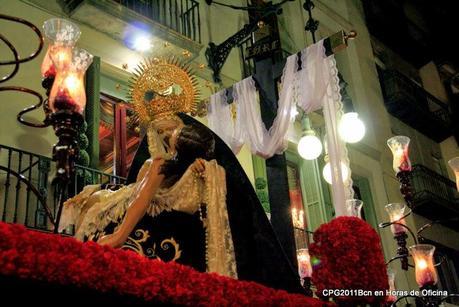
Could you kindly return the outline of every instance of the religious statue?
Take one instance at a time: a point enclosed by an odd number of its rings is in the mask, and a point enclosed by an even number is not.
[[[130,98],[140,119],[147,127],[147,134],[139,146],[127,180],[128,184],[114,191],[95,185],[85,187],[82,192],[66,202],[60,229],[75,225],[75,237],[80,240],[93,240],[103,245],[132,250],[147,257],[176,262],[191,266],[200,271],[213,272],[235,278],[255,281],[272,287],[294,292],[302,292],[299,277],[283,251],[249,180],[233,153],[220,138],[204,125],[184,113],[195,112],[197,98],[194,77],[175,60],[151,59],[142,64],[132,83]]]

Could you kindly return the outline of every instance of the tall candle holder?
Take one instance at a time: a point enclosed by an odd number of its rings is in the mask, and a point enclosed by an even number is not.
[[[434,307],[439,306],[442,302],[451,297],[455,297],[459,296],[458,294],[438,295],[437,281],[438,279],[435,267],[441,264],[443,260],[434,265],[433,256],[435,249],[434,245],[424,244],[418,244],[418,241],[423,242],[427,240],[420,234],[425,230],[435,224],[443,222],[446,220],[437,220],[427,224],[418,229],[415,235],[411,229],[406,225],[405,218],[411,214],[411,210],[414,204],[413,199],[413,194],[410,181],[411,173],[411,163],[408,154],[410,139],[405,136],[396,136],[386,141],[393,154],[393,168],[400,183],[400,191],[404,199],[406,204],[396,203],[388,204],[385,208],[390,218],[390,222],[384,222],[378,225],[382,228],[390,227],[392,232],[397,243],[397,254],[386,263],[387,265],[400,258],[402,270],[408,270],[409,266],[415,268],[416,280],[420,288],[420,295],[413,295],[411,294],[400,297],[391,303],[391,306],[395,306],[401,300],[411,297],[416,299],[416,303],[425,306]],[[415,245],[407,248],[408,233],[410,234]],[[408,263],[408,257],[414,258],[414,265]],[[455,217],[447,221],[459,220],[459,218]],[[405,212],[408,206],[408,210],[405,214]]]
[[[313,296],[313,292],[311,289],[312,282],[311,284],[312,268],[311,261],[309,251],[307,248],[302,248],[297,250],[298,269],[300,278],[301,278],[303,288],[305,291],[305,295],[311,297]]]
[[[56,185],[59,196],[59,206],[56,214],[53,218],[48,207],[44,204],[47,213],[56,234],[58,230],[59,222],[66,191],[75,170],[75,162],[78,155],[78,145],[76,140],[79,128],[83,122],[83,113],[86,102],[85,91],[83,81],[84,73],[92,61],[92,55],[85,51],[74,47],[76,42],[80,36],[81,32],[76,24],[64,19],[55,18],[45,21],[43,27],[44,33],[49,45],[41,66],[41,72],[43,77],[42,85],[46,90],[47,100],[43,101],[43,97],[39,93],[22,87],[6,86],[0,87],[0,91],[14,90],[34,95],[39,99],[39,103],[33,106],[24,109],[18,113],[17,119],[20,123],[31,127],[42,128],[53,126],[58,141],[53,148],[53,159],[56,163],[56,175],[53,181]],[[39,47],[33,54],[26,58],[20,59],[14,46],[7,40],[6,43],[13,53],[15,61],[0,62],[0,65],[15,65],[13,72],[1,79],[0,83],[12,78],[16,73],[20,64],[36,57],[42,49],[44,40],[41,32],[30,22],[17,18],[0,14],[0,18],[24,24],[33,29],[39,38]],[[36,109],[42,104],[46,116],[42,123],[27,122],[22,116],[26,113]]]

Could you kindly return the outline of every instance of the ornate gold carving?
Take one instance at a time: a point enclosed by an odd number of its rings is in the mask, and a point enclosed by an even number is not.
[[[135,70],[133,79],[130,82],[129,98],[143,123],[174,117],[174,114],[180,112],[191,113],[193,116],[196,112],[196,106],[199,99],[199,93],[197,89],[197,81],[191,73],[190,67],[181,63],[175,58],[168,59],[150,58],[141,63]]]
[[[160,245],[161,249],[165,251],[166,251],[171,247],[175,248],[174,249],[174,258],[169,261],[174,261],[180,258],[181,256],[181,252],[179,244],[171,237],[170,239],[166,239],[161,242]]]
[[[137,239],[131,238],[133,237],[129,237],[122,247],[122,249],[129,249],[134,251],[143,256],[145,256],[141,243],[144,243],[149,237],[149,233],[147,230],[137,229],[134,234]]]
[[[142,243],[146,242],[150,236],[148,231],[141,229],[137,229],[134,234],[135,238],[129,237],[128,238],[121,248],[131,250],[143,256],[150,258],[156,258],[160,259],[164,261],[175,261],[181,257],[181,253],[180,246],[173,237],[163,240],[160,244],[160,248],[164,251],[168,251],[171,247],[174,251],[169,253],[173,256],[171,260],[165,260],[160,257],[157,252],[155,243],[153,246],[145,249],[142,247]]]

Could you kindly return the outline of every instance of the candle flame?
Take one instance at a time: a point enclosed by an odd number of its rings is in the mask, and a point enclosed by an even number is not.
[[[428,266],[427,262],[423,259],[419,259],[421,260],[418,260],[417,265],[419,269],[423,270],[427,268]]]

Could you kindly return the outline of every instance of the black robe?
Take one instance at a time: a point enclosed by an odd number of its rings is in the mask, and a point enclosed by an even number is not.
[[[238,278],[242,280],[248,280],[257,282],[273,288],[282,289],[292,292],[303,293],[298,275],[289,261],[275,234],[258,198],[245,172],[230,148],[215,133],[211,132],[215,139],[215,154],[218,164],[225,168],[227,189],[227,207],[236,258]],[[147,138],[144,137],[137,151],[129,172],[127,183],[135,182],[138,173],[145,160],[149,158]],[[211,130],[186,114],[179,114],[185,124],[193,123]],[[202,245],[197,243],[197,247]]]

